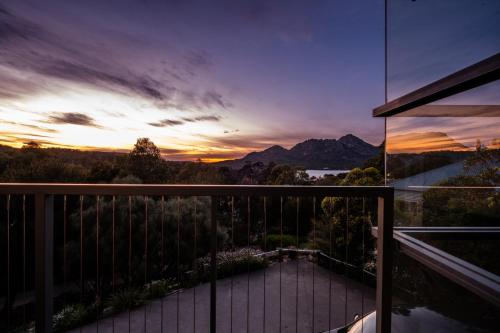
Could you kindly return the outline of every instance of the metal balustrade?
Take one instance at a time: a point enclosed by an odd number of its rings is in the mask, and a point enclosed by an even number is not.
[[[237,278],[235,270],[226,273],[230,292],[229,313],[218,310],[218,261],[223,249],[230,254],[238,250],[247,251],[261,242],[262,251],[254,255],[267,258],[274,258],[279,276],[279,316],[278,331],[285,331],[282,314],[286,290],[282,290],[282,274],[291,267],[283,259],[288,256],[295,266],[295,331],[300,331],[299,312],[300,293],[299,274],[306,266],[299,256],[308,257],[324,264],[329,273],[328,308],[316,306],[315,295],[322,292],[315,283],[319,272],[315,264],[306,264],[312,271],[312,310],[311,332],[334,329],[332,314],[332,271],[343,271],[345,290],[339,297],[345,297],[344,324],[352,320],[348,316],[348,279],[357,279],[363,284],[370,274],[365,271],[365,224],[362,222],[362,250],[361,267],[351,264],[348,241],[355,233],[349,228],[354,206],[362,204],[362,209],[358,212],[362,219],[367,218],[369,204],[377,214],[376,261],[376,290],[377,332],[390,332],[391,297],[393,198],[393,189],[388,187],[341,186],[254,186],[220,185],[37,184],[0,184],[0,197],[5,205],[1,217],[4,230],[1,242],[5,259],[1,275],[5,282],[4,317],[6,330],[28,330],[30,320],[26,313],[32,305],[34,309],[34,325],[37,332],[53,332],[54,301],[61,294],[64,299],[69,285],[78,285],[79,302],[83,303],[91,292],[96,305],[95,330],[99,332],[103,299],[120,288],[131,287],[140,283],[152,294],[155,279],[170,277],[176,282],[169,299],[175,299],[176,332],[180,330],[181,320],[179,305],[181,284],[189,280],[188,264],[181,262],[181,251],[193,251],[188,256],[195,262],[200,258],[200,251],[206,248],[209,273],[202,282],[208,283],[209,306],[207,327],[197,327],[197,301],[203,291],[199,282],[192,287],[192,329],[213,332],[224,331],[217,324],[220,317],[229,317],[229,332],[243,324],[235,321],[233,294]],[[258,324],[253,322],[251,304],[254,295],[251,290],[251,267],[247,259],[246,280],[246,306],[244,320],[247,331],[269,331],[266,325],[273,319],[266,297],[271,281],[265,270],[262,274],[263,302]],[[323,198],[343,198],[342,217],[333,222],[333,212],[327,219],[328,252],[318,250],[316,223]],[[77,268],[71,266],[67,247],[70,231],[68,218],[79,222],[75,243],[79,243]],[[147,321],[157,320],[162,332],[164,327],[164,298],[159,297],[160,317],[155,319],[149,318],[145,305],[142,331],[148,331]],[[312,243],[301,248],[299,229],[305,218],[310,224]],[[12,323],[14,304],[13,298],[23,299],[21,327]],[[34,302],[29,301],[27,282],[31,261],[34,267]],[[181,235],[185,226],[182,221],[183,209],[188,209],[192,220],[192,234]],[[182,200],[189,197],[197,198],[204,197],[209,204],[204,217],[199,202],[195,200],[186,208]],[[279,247],[268,249],[268,230],[279,230]],[[315,327],[315,318],[320,312],[328,314],[328,327]],[[284,246],[284,229],[295,232],[294,246]],[[345,232],[341,235],[332,235],[333,223],[345,223]],[[332,245],[339,239],[346,245],[343,253],[336,253]],[[22,250],[12,254],[14,234]],[[94,249],[89,249],[85,242],[88,237],[95,237]],[[120,236],[128,244],[126,249],[116,247]],[[191,238],[190,247],[181,246],[181,237]],[[128,329],[133,331],[131,312],[128,308]],[[62,289],[55,285],[55,271],[63,273],[58,275]],[[293,211],[295,216],[285,216],[284,205]],[[164,272],[167,260],[176,271]],[[225,228],[226,242],[221,242],[221,227]],[[92,223],[87,222],[86,208],[92,213]],[[167,209],[176,221],[166,222]],[[204,227],[210,239],[200,239]],[[32,254],[27,253],[30,241],[34,241]],[[126,263],[126,267],[117,267],[118,258]],[[62,239],[62,255],[55,244]],[[366,311],[362,293],[361,316]],[[13,272],[13,266],[22,266],[21,272]],[[138,222],[144,235],[135,232]],[[142,221],[136,221],[139,205]],[[112,331],[118,325],[112,315]],[[33,240],[26,231],[33,227]],[[152,265],[162,268],[153,272]],[[302,216],[306,208],[310,215]],[[13,265],[12,259],[22,259]],[[62,226],[54,222],[61,219]],[[12,281],[20,275],[20,281]],[[168,252],[167,244],[174,253]],[[63,267],[56,266],[55,261]]]

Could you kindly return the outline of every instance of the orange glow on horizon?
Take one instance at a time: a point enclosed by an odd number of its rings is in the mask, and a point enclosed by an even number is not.
[[[161,154],[165,160],[174,161],[180,161],[193,162],[200,161],[204,163],[215,163],[240,158],[254,150],[234,150],[229,153],[226,152],[227,157],[210,157],[211,153],[215,156],[220,156],[221,152],[214,151],[216,148],[207,148],[209,149],[189,150],[178,150],[178,152],[174,154],[164,153]],[[76,150],[86,152],[98,152],[119,153],[126,154],[133,149],[133,145],[121,148],[109,147],[76,146],[53,143],[40,143],[36,140],[32,140],[33,141],[39,143],[41,149],[50,149],[54,148],[59,149],[63,149]],[[16,148],[21,148],[31,140],[22,138],[8,139],[0,137],[0,145]],[[165,147],[159,147],[161,151]]]
[[[399,153],[418,153],[440,151],[467,151],[472,149],[456,141],[442,133],[432,132],[428,133],[411,133],[389,136],[387,139],[387,152],[392,154]]]
[[[483,146],[492,149],[498,148],[500,140],[498,129],[500,125],[499,121],[500,117],[472,117],[394,117],[387,120],[387,153],[394,154],[410,153],[417,154],[426,152],[449,151],[459,152],[475,150],[478,142]]]

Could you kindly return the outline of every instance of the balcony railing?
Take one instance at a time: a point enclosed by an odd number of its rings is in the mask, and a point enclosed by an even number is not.
[[[369,274],[365,266],[368,251],[376,252],[365,241],[365,228],[371,225],[372,215],[377,226],[376,255],[376,298],[377,332],[389,332],[391,317],[392,228],[393,220],[393,189],[388,187],[272,186],[82,184],[0,184],[0,198],[5,205],[1,210],[2,226],[2,247],[5,251],[1,276],[5,284],[3,296],[4,327],[8,331],[28,329],[32,320],[37,332],[52,332],[54,328],[54,307],[59,298],[72,293],[80,294],[78,302],[84,303],[90,295],[98,308],[111,291],[140,284],[152,294],[156,282],[172,278],[174,282],[168,290],[175,293],[177,304],[175,330],[179,331],[179,290],[182,286],[193,289],[192,307],[197,307],[196,291],[200,283],[206,283],[209,296],[206,327],[196,327],[197,310],[193,308],[192,330],[216,332],[224,331],[218,324],[221,316],[230,316],[230,331],[233,331],[233,279],[242,270],[233,265],[229,273],[222,270],[221,252],[227,253],[230,261],[237,249],[245,253],[247,282],[246,297],[246,326],[248,332],[251,321],[249,308],[254,294],[250,289],[251,257],[267,258],[279,266],[279,286],[272,286],[263,270],[263,297],[260,331],[282,331],[282,307],[287,306],[282,301],[282,271],[286,270],[284,263],[287,256],[296,264],[295,298],[295,331],[301,331],[299,320],[299,303],[312,302],[312,332],[334,329],[332,302],[338,294],[332,294],[332,272],[342,272],[345,284],[344,324],[348,322],[348,279],[356,279],[366,284]],[[314,298],[318,293],[315,275],[319,264],[330,273],[327,303],[319,304]],[[305,281],[306,289],[312,283],[312,300],[299,300],[299,265],[308,260],[307,269],[312,269],[312,282]],[[268,323],[275,320],[266,308],[266,287],[279,289],[279,323]],[[230,278],[230,306],[221,311],[217,289],[222,277]],[[144,326],[140,331],[148,331],[147,321],[158,320],[162,332],[164,327],[164,304],[161,298],[161,312],[157,319],[147,319],[144,311]],[[315,327],[315,318],[321,311],[329,321]],[[299,232],[301,228],[310,231],[306,244],[301,244]],[[351,220],[361,221],[362,230],[350,230]],[[269,230],[277,234],[278,244],[270,245]],[[291,235],[293,230],[295,237],[290,237],[295,244],[285,244],[284,232]],[[96,311],[96,331],[104,312]],[[181,248],[181,237],[189,237],[190,243]],[[32,263],[34,275],[32,286],[28,282]],[[193,273],[189,267],[198,267],[203,273]],[[186,198],[204,198],[205,201],[186,201]],[[20,315],[15,307],[16,299],[22,310]],[[132,330],[129,307],[128,331]],[[361,300],[361,315],[367,310]],[[353,248],[360,249],[360,253],[348,253]],[[34,315],[32,319],[28,313],[31,305]],[[195,274],[196,282],[188,283]],[[344,243],[345,251],[337,251]],[[115,331],[115,316],[111,328]],[[70,228],[70,219],[76,227]],[[334,234],[336,230],[342,230],[341,234]],[[94,241],[89,248],[90,237]],[[73,236],[72,247],[68,245]]]

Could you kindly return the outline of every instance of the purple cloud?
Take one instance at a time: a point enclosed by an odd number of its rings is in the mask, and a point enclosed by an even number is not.
[[[53,113],[48,116],[46,122],[54,124],[68,124],[91,127],[102,128],[102,126],[98,125],[93,118],[85,114],[80,113],[68,112],[64,113]]]

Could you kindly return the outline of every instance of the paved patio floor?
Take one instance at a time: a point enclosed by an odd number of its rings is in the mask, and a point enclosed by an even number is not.
[[[281,263],[281,285],[280,281],[280,263],[275,263],[264,270],[232,277],[232,312],[231,308],[231,278],[217,280],[217,332],[323,332],[344,325],[346,319],[350,322],[355,315],[374,310],[375,290],[327,270],[304,259]],[[72,332],[113,332],[113,325],[115,332],[129,332],[208,332],[209,324],[209,284],[202,284],[195,288],[187,289],[154,301],[146,306],[125,313],[103,319]],[[298,289],[297,286],[297,264],[298,266]],[[314,305],[313,302],[313,285],[314,287]],[[347,288],[347,305],[346,302],[346,286]]]

